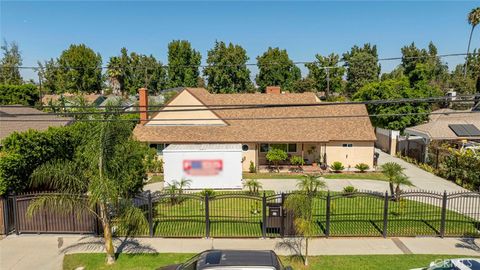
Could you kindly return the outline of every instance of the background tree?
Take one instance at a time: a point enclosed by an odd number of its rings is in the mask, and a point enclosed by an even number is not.
[[[448,66],[441,61],[437,54],[438,54],[436,46],[431,41],[429,44],[427,49],[418,49],[413,42],[409,45],[401,48],[402,56],[402,61],[401,66],[404,72],[404,75],[408,77],[412,86],[414,86],[417,82],[422,81],[428,82],[428,83],[439,87],[442,89],[446,89],[446,85],[448,77]]]
[[[363,46],[364,47],[353,46],[349,52],[343,54],[343,59],[347,68],[347,82],[346,86],[347,94],[352,95],[356,93],[361,87],[368,83],[373,82],[378,80],[381,68],[378,62],[378,57],[376,45],[372,45],[368,43]]]
[[[129,54],[127,48],[122,48],[120,55],[111,57],[107,66],[107,73],[110,83],[110,85],[115,93],[117,88],[119,93],[125,94],[135,95],[140,87],[146,87],[151,93],[156,94],[167,87],[166,70],[161,62],[156,59],[153,55],[149,55],[149,56],[132,52]]]
[[[11,42],[9,45],[5,39],[1,47],[2,53],[2,57],[0,61],[0,83],[14,85],[19,85],[23,83],[23,80],[19,68],[22,64],[22,59],[18,44],[15,42]]]
[[[249,59],[245,50],[239,45],[235,45],[229,42],[228,46],[222,41],[220,42],[216,41],[214,48],[208,51],[207,66],[204,70],[204,75],[207,79],[208,90],[213,93],[228,93],[249,92],[253,90],[253,86],[250,77],[250,71],[247,67],[246,64]]]
[[[373,82],[366,85],[359,90],[352,98],[357,101],[380,100],[390,100],[408,98],[423,98],[440,96],[441,93],[439,89],[424,82],[418,83],[412,88],[407,78],[401,79],[392,79],[379,82]],[[380,116],[370,117],[374,126],[398,130],[403,130],[407,127],[421,123],[427,119],[428,115],[417,115],[414,113],[426,113],[431,112],[432,104],[426,103],[401,103],[397,104],[373,104],[367,105],[368,114],[407,114],[396,116]]]
[[[196,87],[198,84],[199,72],[199,68],[201,61],[201,57],[200,53],[192,48],[190,42],[183,40],[174,40],[168,44],[168,84],[170,88],[179,87]]]
[[[40,68],[39,74],[45,81],[44,85],[49,91],[57,93],[71,92],[72,93],[94,93],[99,92],[102,88],[103,79],[102,78],[102,59],[100,54],[96,53],[90,48],[83,44],[76,45],[72,44],[68,49],[63,51],[59,58],[55,60],[52,59],[46,62]]]
[[[282,90],[291,91],[293,87],[294,82],[301,78],[301,71],[290,59],[286,50],[282,50],[278,48],[273,48],[269,47],[265,53],[257,57],[257,64],[259,71],[256,77],[256,82],[261,91],[265,91],[267,86],[280,86]]]
[[[317,91],[316,87],[315,82],[314,80],[308,77],[304,78],[302,78],[294,82],[290,91],[296,93],[311,92],[315,92]]]
[[[112,240],[112,228],[111,211],[117,213],[118,219],[125,228],[145,228],[147,223],[144,215],[141,209],[135,207],[132,203],[131,196],[140,190],[142,186],[144,173],[143,160],[145,156],[137,150],[147,147],[131,139],[131,124],[117,121],[109,121],[97,124],[88,134],[88,143],[78,152],[73,160],[56,160],[43,164],[34,171],[31,177],[33,186],[47,186],[59,193],[53,194],[47,194],[37,197],[29,207],[28,212],[32,214],[40,210],[51,209],[67,212],[73,209],[87,211],[97,216],[102,224],[105,244],[107,264],[113,264],[115,260],[115,252]],[[99,208],[98,214],[94,209],[97,204]],[[84,194],[88,194],[86,200]]]
[[[471,41],[474,29],[480,22],[480,7],[476,7],[469,12],[467,20],[468,20],[468,22],[472,27],[470,32],[468,45],[467,50],[467,59],[468,59],[468,55],[470,50]],[[468,61],[469,60],[467,60],[465,66],[464,77],[466,77],[468,68]]]
[[[305,66],[308,68],[309,72],[307,77],[311,79],[315,82],[315,87],[317,91],[325,91],[327,98],[331,92],[335,92],[339,93],[343,91],[343,77],[345,72],[345,68],[339,65],[340,59],[339,55],[333,53],[327,56],[323,56],[319,54],[316,55],[316,62],[312,63],[307,63]],[[322,67],[334,67],[328,69],[328,70]]]

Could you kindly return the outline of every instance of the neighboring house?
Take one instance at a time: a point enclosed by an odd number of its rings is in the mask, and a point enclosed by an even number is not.
[[[56,105],[63,99],[65,101],[65,105],[74,105],[76,101],[77,98],[80,97],[84,98],[87,104],[95,106],[99,106],[107,97],[97,94],[86,94],[88,95],[78,94],[65,93],[63,94],[47,94],[42,96],[42,104],[45,105],[50,105],[50,103],[52,103]]]
[[[19,105],[3,106],[0,106],[0,145],[2,140],[14,132],[22,132],[30,129],[39,130],[45,130],[53,126],[65,126],[73,122],[72,118],[61,117],[49,114],[33,108]]]
[[[461,144],[467,141],[480,142],[480,112],[472,110],[467,110],[461,111],[449,109],[441,109],[433,112],[429,118],[429,122],[411,127],[405,129],[406,138],[399,142],[399,151],[420,161],[425,162],[428,154],[428,145],[433,142],[445,142]]]
[[[138,101],[137,97],[133,95],[128,96],[128,98],[122,97],[124,96],[113,95],[109,95],[104,99],[102,103],[98,105],[103,108],[107,106],[108,105],[121,106],[126,110],[131,110],[136,108],[131,107],[136,105]]]
[[[184,88],[169,102],[167,107],[147,119],[147,113],[141,113],[141,122],[134,130],[134,135],[138,140],[149,143],[156,148],[159,155],[170,144],[180,145],[197,144],[209,145],[228,144],[240,144],[242,149],[242,171],[248,171],[251,162],[258,168],[269,165],[265,155],[272,146],[284,149],[290,157],[294,155],[303,157],[307,164],[320,161],[330,165],[336,160],[353,169],[357,163],[367,163],[372,169],[373,165],[375,135],[365,105],[336,105],[318,106],[314,105],[321,102],[314,93],[281,93],[279,87],[269,87],[266,94],[255,93],[251,94],[211,94],[203,88]],[[140,88],[140,109],[148,107],[147,91]],[[315,106],[298,106],[301,104],[311,104]],[[205,146],[202,151],[208,151],[209,147]],[[239,104],[246,107],[237,107]]]
[[[474,112],[470,110],[460,111],[449,109],[441,109],[433,112],[433,113],[429,118],[429,122],[427,123],[411,127],[405,129],[405,133],[410,135],[422,137],[426,145],[433,141],[450,141],[473,140],[480,140],[480,112]]]

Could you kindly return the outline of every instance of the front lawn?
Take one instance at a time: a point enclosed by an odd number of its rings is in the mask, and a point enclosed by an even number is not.
[[[237,194],[219,193],[209,199],[209,205],[210,237],[262,237],[262,196],[249,196],[245,193]],[[382,194],[376,195],[370,194],[364,195],[360,194],[352,196],[339,193],[332,193],[330,209],[330,236],[374,236],[381,237],[383,232],[384,198]],[[170,198],[162,198],[153,202],[153,234],[158,237],[206,237],[206,214],[205,199],[197,195],[189,195],[173,204]],[[441,227],[440,222],[442,213],[440,199],[413,196],[399,201],[388,201],[387,236],[439,236]],[[447,209],[446,214],[445,234],[449,236],[468,235],[479,235],[478,229],[480,224],[472,218]],[[326,192],[321,192],[313,201],[312,209],[316,225],[315,236],[325,236],[327,227],[326,208]],[[280,232],[276,230],[267,230],[267,237],[281,237]],[[272,196],[267,193],[267,203],[276,202],[280,195]],[[287,215],[285,219],[285,224],[290,224],[294,221]],[[142,235],[148,235],[148,228],[144,228]]]
[[[432,261],[439,259],[454,258],[460,258],[466,256],[452,255],[366,255],[344,256],[314,256],[309,258],[310,265],[308,269],[330,269],[334,270],[367,269],[371,270],[406,269],[416,268],[426,266]],[[86,270],[93,269],[131,269],[140,270],[153,269],[172,264],[178,264],[190,258],[194,254],[163,253],[147,254],[120,254],[115,265],[107,267],[105,264],[105,254],[95,253],[86,253],[82,254],[71,254],[65,255],[63,263],[63,269],[70,270],[83,266]],[[292,262],[286,257],[282,257],[283,265],[290,265],[295,269],[306,269],[300,262]]]
[[[386,177],[381,173],[377,172],[368,172],[364,173],[332,173],[321,175],[326,179],[363,179],[376,180],[387,181]],[[243,173],[243,178],[246,179],[301,179],[304,174],[296,173]]]

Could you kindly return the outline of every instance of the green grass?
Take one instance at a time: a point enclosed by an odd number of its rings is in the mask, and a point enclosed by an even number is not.
[[[331,201],[330,214],[330,236],[382,236],[383,230],[383,220],[384,198],[375,196],[334,196]],[[210,237],[262,237],[262,203],[260,197],[255,198],[242,196],[240,197],[226,197],[209,200]],[[171,237],[206,237],[205,203],[204,198],[188,197],[174,205],[167,199],[154,202],[153,222],[154,236]],[[425,202],[403,199],[399,202],[389,201],[389,207],[387,229],[388,236],[435,236],[440,234],[441,208]],[[446,210],[446,236],[479,236],[480,223],[457,212]],[[317,225],[316,236],[326,236],[326,200],[324,196],[316,197],[313,202],[314,219]],[[279,231],[267,231],[267,237],[280,237]],[[288,225],[293,218],[286,216]],[[148,229],[144,228],[143,235],[148,235]]]
[[[309,269],[313,270],[320,269],[345,270],[356,269],[382,270],[397,269],[408,269],[428,266],[430,262],[440,259],[466,257],[458,255],[364,255],[346,256],[337,255],[333,256],[315,256],[309,257],[310,266],[307,268],[303,266],[301,262],[293,261],[286,257],[280,257],[285,265],[290,265],[295,269]],[[142,270],[153,269],[172,264],[178,264],[190,258],[194,254],[163,253],[164,254],[120,254],[116,263],[112,266],[105,266],[105,255],[98,253],[83,253],[79,254],[71,254],[65,255],[63,263],[63,269],[70,270],[83,266],[86,270],[95,269],[127,269]]]
[[[337,173],[339,174],[333,173],[325,174],[322,176],[326,179],[359,179],[376,180],[385,181],[387,180],[382,173],[374,172],[367,172],[365,173]],[[303,175],[295,173],[243,173],[243,178],[246,179],[301,179]]]

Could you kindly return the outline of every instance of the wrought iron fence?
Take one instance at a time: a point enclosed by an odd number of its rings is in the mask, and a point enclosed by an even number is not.
[[[385,237],[392,236],[431,236],[435,237],[458,236],[480,237],[480,192],[441,193],[425,191],[406,191],[397,196],[369,191],[356,191],[351,193],[321,192],[311,195],[312,221],[315,226],[313,237],[359,236]],[[285,203],[293,193],[278,193],[249,194],[245,192],[222,192],[212,195],[192,191],[172,193],[142,193],[133,198],[133,203],[142,210],[149,225],[136,232],[134,236],[155,237],[246,237],[260,238],[297,236],[295,225],[296,213],[287,209]],[[59,213],[47,210],[30,217],[26,215],[27,207],[35,197],[42,194],[27,194],[3,198],[3,214],[5,233],[13,232],[20,233],[58,233],[62,232],[77,233],[98,233],[98,221],[94,216],[87,213]],[[126,233],[116,229],[115,234],[121,235]]]

